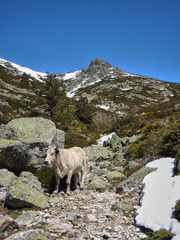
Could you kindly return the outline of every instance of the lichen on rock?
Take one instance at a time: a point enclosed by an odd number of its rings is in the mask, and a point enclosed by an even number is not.
[[[47,197],[44,195],[43,190],[40,183],[35,176],[31,175],[31,173],[22,173],[20,177],[15,181],[14,181],[10,187],[6,197],[6,204],[11,207],[14,208],[31,207],[36,206],[34,207],[45,208],[49,207],[48,200],[47,202]]]

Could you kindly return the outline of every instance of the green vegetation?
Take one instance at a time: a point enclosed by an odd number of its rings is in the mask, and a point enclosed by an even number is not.
[[[76,114],[79,120],[84,123],[87,124],[91,124],[93,121],[93,114],[94,110],[93,109],[88,103],[88,99],[86,98],[81,97],[77,103],[76,110]]]
[[[132,159],[150,157],[151,159],[162,156],[168,156],[175,157],[175,156],[180,148],[180,120],[175,118],[165,118],[164,120],[158,119],[152,121],[145,126],[142,130],[142,135],[133,143],[129,146],[125,153],[128,159]]]
[[[165,230],[159,230],[158,232],[154,232],[148,233],[148,238],[147,236],[146,240],[171,240],[173,237],[175,235],[170,232]]]
[[[179,175],[180,173],[180,150],[176,155],[176,157],[174,163],[174,173],[175,175]]]

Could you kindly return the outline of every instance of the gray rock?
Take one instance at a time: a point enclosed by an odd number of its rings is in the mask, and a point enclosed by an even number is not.
[[[69,231],[68,235],[70,239],[74,239],[74,238],[78,240],[81,239],[90,239],[90,237],[89,233],[80,229],[76,230],[78,229],[73,229]]]
[[[18,229],[19,227],[17,223],[15,222],[13,218],[7,215],[0,215],[0,234],[6,231],[6,232],[10,232],[14,230],[14,229]]]
[[[19,233],[14,234],[7,238],[4,239],[9,240],[31,240],[35,239],[44,240],[53,240],[53,239],[50,235],[49,233],[42,229],[31,229],[29,230],[23,231]]]
[[[85,222],[88,223],[94,222],[98,222],[98,221],[97,217],[93,214],[86,214],[85,217]]]
[[[128,164],[128,168],[131,169],[135,169],[140,165],[135,161],[129,161]]]
[[[106,176],[109,182],[110,181],[111,182],[116,181],[117,182],[118,180],[118,183],[123,180],[125,179],[125,175],[123,173],[116,171],[111,171],[113,172],[109,172]]]
[[[0,169],[0,187],[9,187],[9,186],[17,177],[14,173],[9,171],[6,169]]]
[[[68,221],[61,219],[53,217],[48,219],[47,218],[47,223],[49,231],[53,231],[54,233],[54,231],[61,234],[67,234],[73,227],[72,223]]]
[[[113,152],[108,150],[108,149],[101,146],[96,145],[92,145],[88,147],[85,147],[84,149],[87,155],[88,161],[106,160],[111,159],[113,155]]]
[[[133,209],[133,204],[130,198],[125,198],[121,200],[122,201],[117,202],[112,206],[112,210],[118,211],[122,211],[124,213],[128,213],[132,211]]]
[[[5,202],[9,206],[13,208],[31,207],[35,206],[41,208],[45,208],[49,207],[48,200],[47,202],[47,197],[44,195],[43,190],[41,187],[41,184],[33,174],[29,172],[27,173],[23,172],[19,178],[12,183],[8,191]]]
[[[41,220],[42,219],[41,215],[39,211],[27,211],[25,212],[24,212],[15,220],[19,226],[25,226],[30,227],[39,223]]]
[[[103,181],[105,180],[99,179],[94,179],[90,182],[92,183],[89,183],[88,188],[92,190],[96,190],[102,192],[106,190],[107,186],[107,182]]]
[[[1,125],[0,132],[0,166],[10,169],[15,172],[20,172],[26,170],[33,172],[39,169],[46,167],[44,161],[48,145],[56,145],[60,148],[64,147],[65,135],[63,131],[56,129],[55,125],[52,121],[42,118],[21,118],[19,119],[15,119],[11,121],[5,126]]]
[[[66,218],[67,221],[72,221],[77,220],[77,212],[75,211],[71,211],[67,213]]]
[[[120,138],[114,133],[112,136],[112,138],[108,140],[108,141],[103,144],[105,146],[107,146],[114,149],[115,148],[121,148],[122,146],[122,142],[121,138]]]
[[[120,167],[121,166],[125,166],[127,164],[127,160],[124,158],[124,154],[122,153],[117,153],[114,158],[114,159],[116,163],[116,165]]]
[[[119,184],[116,189],[117,193],[121,193],[122,191],[129,190],[129,189],[139,187],[142,183],[145,176],[152,172],[156,170],[155,168],[144,167],[140,169],[136,172],[131,175]]]

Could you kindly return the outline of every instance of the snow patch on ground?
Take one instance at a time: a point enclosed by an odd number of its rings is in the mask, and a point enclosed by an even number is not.
[[[110,140],[115,133],[116,132],[112,132],[112,133],[102,136],[101,138],[97,140],[98,145],[99,145],[103,146],[103,142],[106,141]]]
[[[141,207],[137,211],[138,215],[136,218],[137,225],[145,227],[154,230],[152,231],[157,231],[161,229],[166,229],[177,235],[172,239],[175,240],[180,239],[180,223],[175,219],[171,219],[172,215],[173,209],[176,203],[176,201],[180,199],[180,176],[172,177],[173,172],[173,168],[174,158],[162,158],[151,162],[146,165],[148,167],[157,168],[157,171],[151,173],[145,177],[143,182],[145,186],[143,190],[143,197],[141,200]]]
[[[108,110],[110,109],[110,106],[102,105],[97,105],[95,106],[103,109]]]

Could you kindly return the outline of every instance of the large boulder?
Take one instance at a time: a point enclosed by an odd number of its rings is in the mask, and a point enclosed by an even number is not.
[[[97,145],[92,145],[88,147],[85,147],[84,150],[85,150],[88,160],[91,161],[104,160],[111,159],[113,155],[113,152],[104,147]]]
[[[0,129],[0,166],[11,170],[18,173],[24,170],[27,170],[33,172],[37,170],[45,167],[44,161],[48,145],[56,145],[60,148],[64,148],[65,135],[64,131],[57,130],[55,124],[51,121],[47,119],[41,118],[21,118],[10,121],[6,126],[1,124]]]
[[[20,176],[10,185],[8,192],[6,196],[6,201],[5,199],[6,204],[12,208],[35,207],[44,208],[50,207],[46,197],[43,192],[43,187],[42,189],[41,184],[38,180],[32,173],[28,172],[22,172]]]
[[[156,168],[144,167],[140,169],[136,172],[131,175],[119,184],[116,189],[117,193],[120,193],[124,191],[129,190],[133,188],[138,188],[142,183],[145,176],[152,172],[156,170]]]

